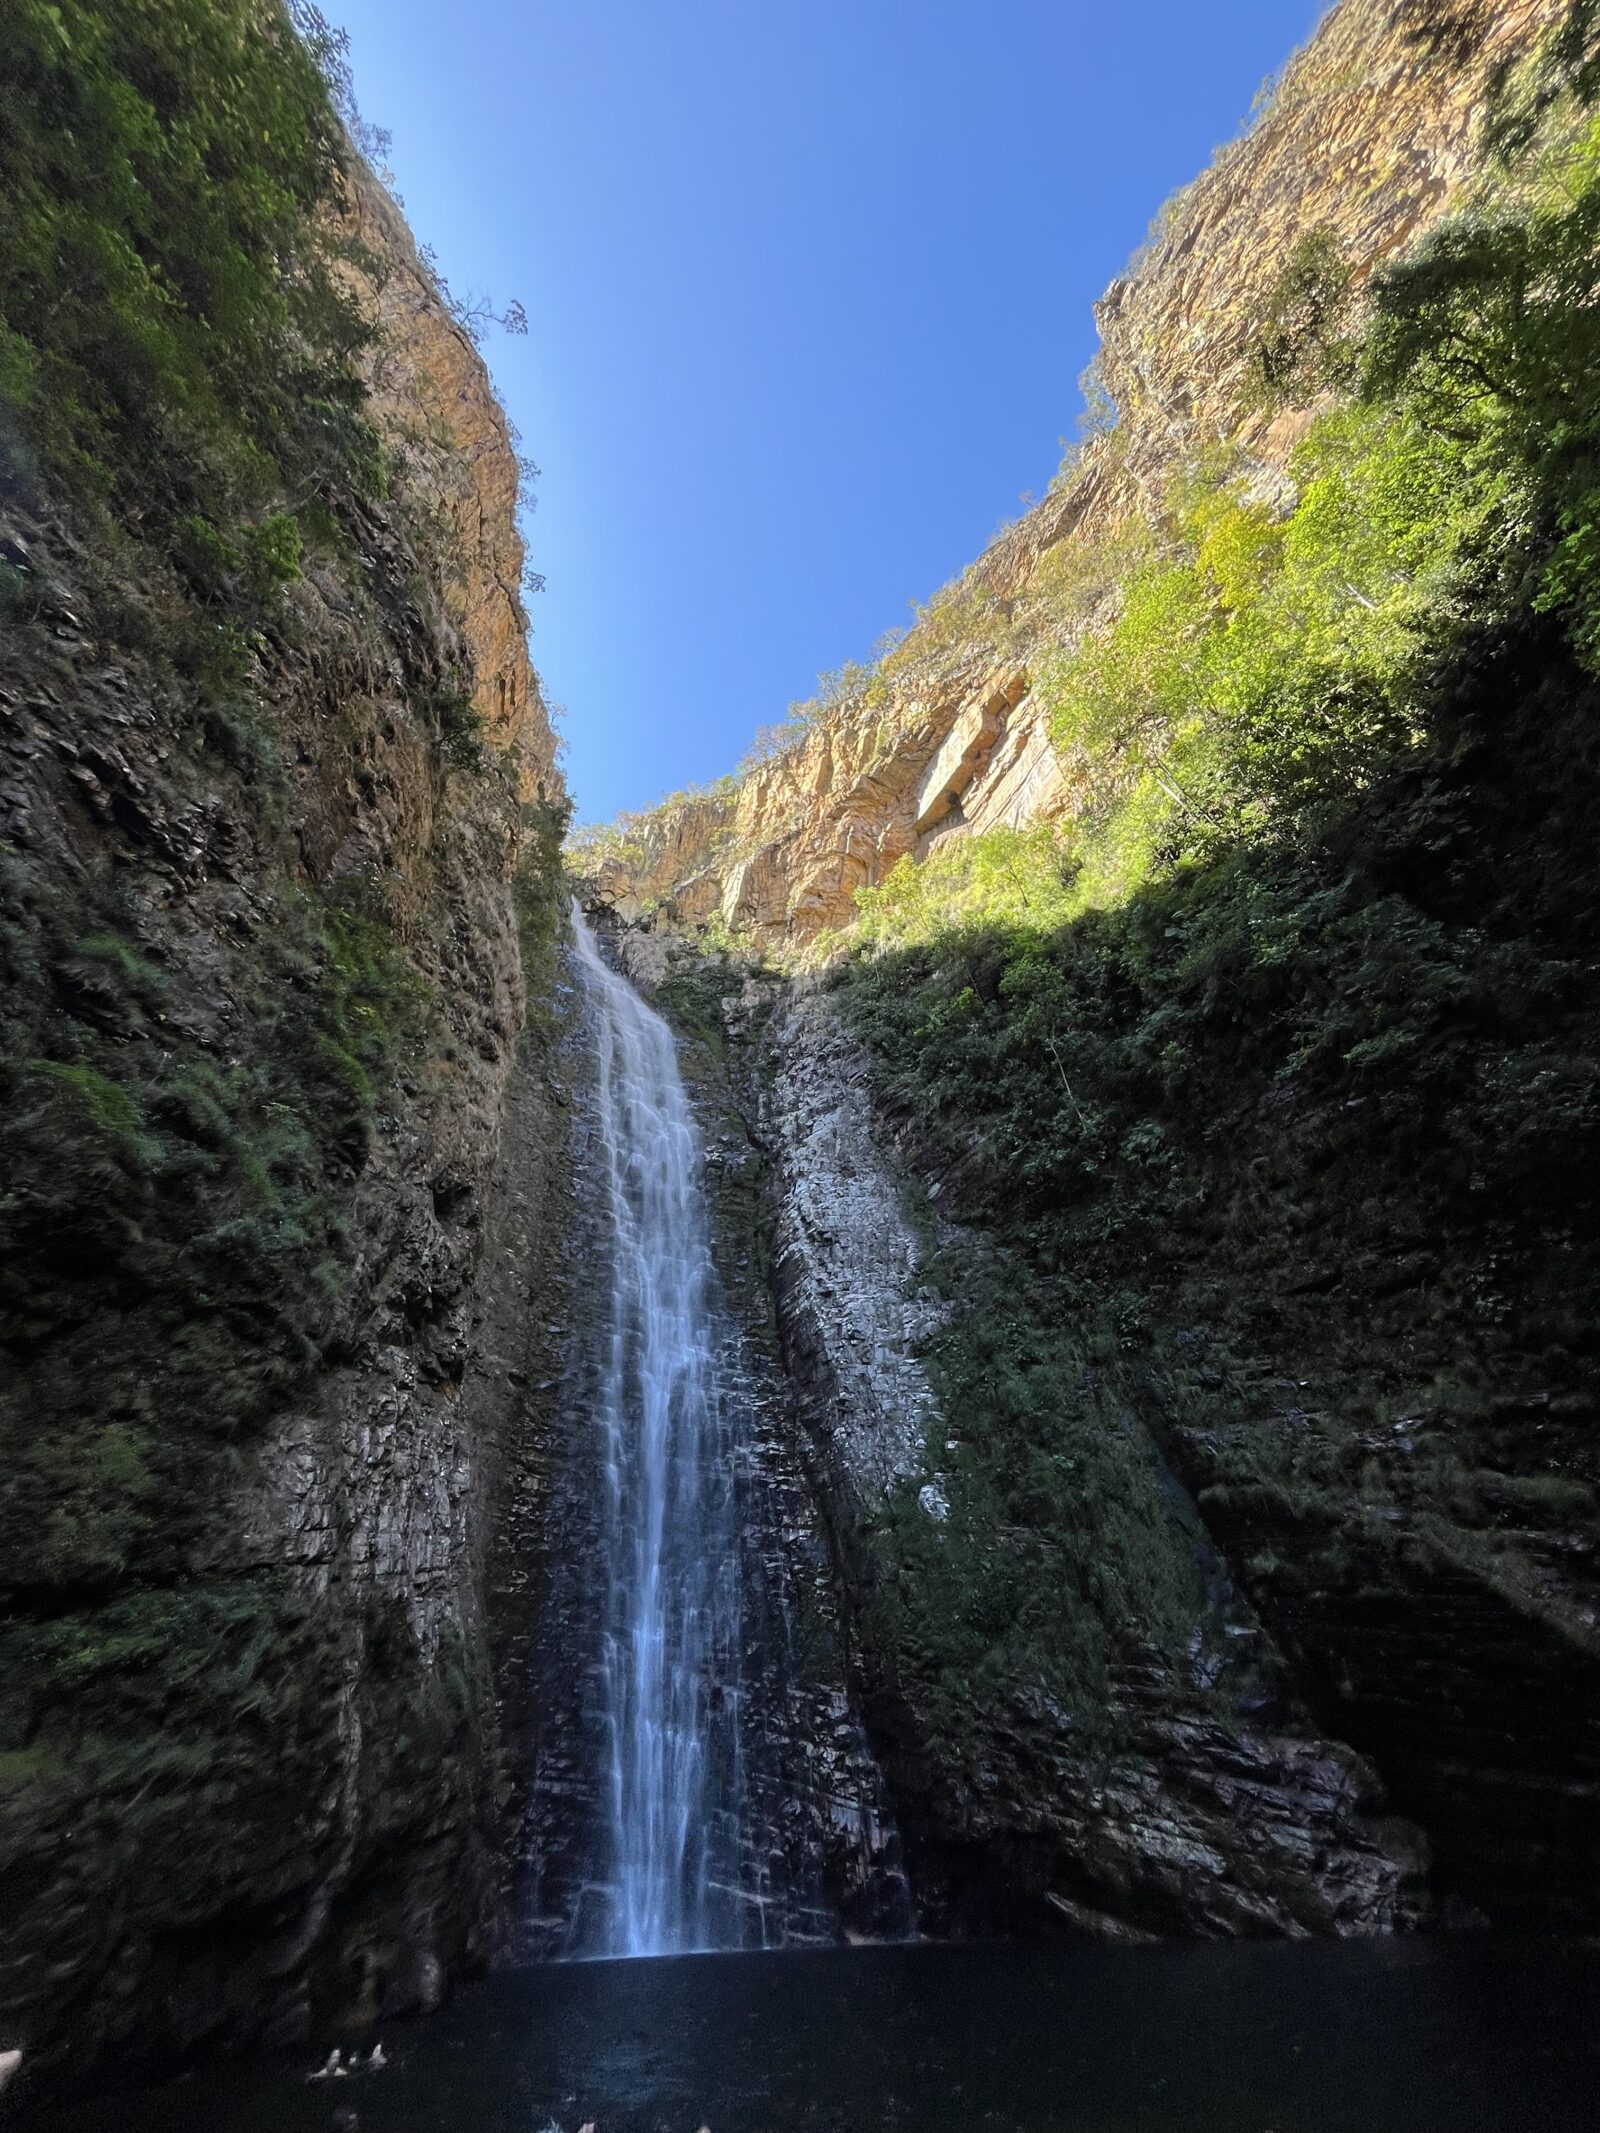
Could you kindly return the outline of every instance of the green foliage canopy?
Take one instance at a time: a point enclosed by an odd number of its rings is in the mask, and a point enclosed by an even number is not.
[[[45,473],[169,556],[186,585],[203,600],[240,576],[264,592],[298,570],[302,523],[327,529],[329,492],[342,481],[360,491],[382,483],[354,360],[369,332],[338,276],[338,247],[315,219],[335,184],[345,140],[315,60],[278,9],[224,0],[5,0],[5,70],[0,82],[0,194],[7,226],[0,266],[0,473],[11,483]]]

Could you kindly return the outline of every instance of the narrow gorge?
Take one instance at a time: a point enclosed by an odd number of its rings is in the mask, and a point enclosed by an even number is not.
[[[328,2123],[312,2052],[366,2051],[480,1979],[610,1972],[620,1959],[842,1952],[912,2002],[920,1943],[985,1947],[927,2019],[929,2065],[972,2008],[1049,2044],[1102,1975],[1029,1963],[1166,1959],[1169,1943],[1328,1941],[1484,1948],[1600,1933],[1600,1505],[1596,710],[1600,695],[1600,17],[1580,0],[1341,0],[1103,298],[1089,422],[1046,493],[865,663],[839,668],[716,785],[577,831],[527,627],[527,459],[488,379],[481,319],[418,247],[353,103],[345,46],[316,9],[272,0],[14,0],[0,107],[0,974],[0,2082],[42,2113],[237,2053],[290,2053],[273,2128]],[[703,2068],[763,2058],[770,1985],[725,1969],[712,2005],[671,1961],[629,1964],[626,2037],[695,2036]],[[460,2125],[580,2125],[579,2078],[555,2059]],[[831,2045],[849,2057],[854,1988],[799,1967]],[[1306,2004],[1357,2004],[1367,1972],[1326,1968]],[[663,2123],[643,2087],[592,2133]],[[591,2003],[551,1984],[579,2038]]]

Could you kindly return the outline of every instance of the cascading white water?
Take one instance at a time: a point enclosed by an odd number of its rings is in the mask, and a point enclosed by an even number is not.
[[[639,1956],[739,1945],[737,1876],[742,1812],[737,1710],[740,1636],[740,1593],[731,1429],[717,1383],[712,1276],[699,1147],[670,1031],[627,982],[607,966],[580,911],[573,912],[577,960],[592,1006],[598,1046],[598,1120],[609,1205],[611,1313],[598,1402],[605,1471],[606,1629],[603,1653],[607,1781],[604,1921],[581,1953]]]

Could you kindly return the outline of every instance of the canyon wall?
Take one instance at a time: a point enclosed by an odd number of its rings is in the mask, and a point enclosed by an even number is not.
[[[855,892],[878,884],[903,857],[919,862],[950,839],[1070,814],[1083,795],[1054,749],[1035,682],[1041,660],[1076,641],[1115,600],[1116,563],[1101,546],[1154,516],[1172,478],[1201,448],[1226,441],[1243,449],[1264,481],[1278,477],[1310,411],[1253,409],[1246,379],[1250,350],[1272,288],[1302,233],[1325,228],[1339,243],[1355,293],[1446,210],[1482,161],[1481,122],[1500,68],[1527,52],[1564,12],[1558,0],[1440,7],[1427,0],[1343,0],[1283,71],[1263,109],[1201,176],[1162,207],[1144,248],[1097,306],[1100,381],[1117,411],[1115,431],[1086,438],[1040,501],[925,607],[904,641],[804,733],[720,786],[626,820],[581,860],[618,913],[699,934],[713,921],[752,946],[790,958],[856,922]]]
[[[0,948],[6,994],[0,1278],[5,1486],[0,1526],[0,2034],[37,2068],[69,2041],[80,2065],[119,2040],[150,2053],[433,2003],[452,1969],[487,1958],[499,1929],[507,1776],[496,1667],[518,1582],[493,1542],[528,1516],[542,1293],[563,1191],[565,1116],[546,1084],[563,792],[521,611],[516,452],[481,358],[384,190],[349,149],[321,215],[371,335],[356,381],[321,388],[360,406],[387,471],[351,486],[329,448],[308,543],[237,648],[214,660],[193,600],[119,491],[110,522],[8,418],[1,528],[9,604],[0,649]],[[248,50],[248,83],[272,95],[300,64],[288,42]],[[241,581],[235,563],[207,596],[220,635]]]
[[[1592,1926],[1600,1661],[1592,1623],[1596,1526],[1583,1324],[1552,1340],[1536,1267],[1514,1273],[1500,1230],[1501,1323],[1473,1319],[1489,1254],[1467,1225],[1433,1220],[1413,1179],[1363,1143],[1344,1096],[1284,1098],[1235,1061],[1217,1069],[1232,1090],[1187,1117],[1149,1108],[1203,1186],[1157,1208],[1169,1245],[1133,1267],[1114,1249],[1062,1295],[1004,1201],[1017,1189],[980,1144],[992,1126],[971,1104],[919,1102],[917,1072],[885,1044],[873,966],[839,984],[776,976],[653,928],[622,928],[617,955],[674,1021],[712,1143],[713,1202],[726,1278],[783,1362],[760,1383],[767,1457],[791,1476],[801,1432],[806,1486],[777,1517],[752,1496],[750,1538],[775,1590],[823,1523],[835,1578],[804,1604],[838,1684],[841,1746],[859,1708],[885,1793],[877,1808],[864,1757],[829,1766],[805,1725],[784,1732],[790,1827],[801,1837],[828,1800],[854,1830],[893,1816],[925,1932],[1157,1936],[1351,1935],[1446,1925]],[[980,973],[947,949],[888,976],[900,1028]],[[1044,1134],[1055,1124],[1030,1082],[1010,1096]],[[582,1643],[572,1608],[551,1610],[555,1644]],[[847,1867],[861,1919],[890,1915]],[[1579,1296],[1592,1294],[1593,1262],[1567,1245]],[[556,1827],[578,1773],[553,1769]],[[994,1076],[1022,1077],[997,1030]],[[1312,1262],[1297,1243],[1308,1209],[1319,1242]]]
[[[738,958],[823,961],[854,922],[854,891],[988,828],[1070,816],[1083,796],[1048,735],[1036,671],[1115,605],[1117,537],[1142,525],[1195,448],[1231,440],[1269,493],[1311,409],[1245,409],[1250,340],[1294,237],[1326,226],[1361,283],[1457,196],[1493,76],[1559,9],[1344,0],[1247,132],[1169,210],[1102,308],[1105,382],[1121,414],[868,677],[735,783],[625,826],[593,858],[629,966],[676,1018],[708,1137],[720,1272],[759,1421],[746,1489],[751,1620],[790,1667],[761,1711],[760,1844],[798,1901],[773,1937],[833,1931],[903,1929],[896,1818],[932,1925],[1112,1933],[1377,1930],[1442,1917],[1593,1925],[1597,1819],[1592,1210],[1572,1206],[1593,1149],[1592,829],[1564,735],[1593,731],[1593,686],[1543,647],[1483,665],[1475,736],[1300,854],[1268,854],[1222,930],[1171,895],[1052,943],[943,943],[794,990]],[[558,947],[563,790],[523,631],[514,447],[472,341],[387,196],[346,147],[320,215],[372,338],[307,385],[291,494],[242,447],[238,525],[207,518],[201,480],[107,464],[84,490],[23,400],[0,424],[0,1038],[0,1453],[0,2040],[38,2062],[135,2040],[150,2052],[432,2005],[451,1973],[505,1949],[505,1890],[535,1891],[515,1951],[549,1947],[572,1903],[585,1786],[567,1725],[584,1694],[583,1196],[572,1175],[593,1125]],[[1437,981],[1443,1005],[1422,1035],[1359,1018]]]

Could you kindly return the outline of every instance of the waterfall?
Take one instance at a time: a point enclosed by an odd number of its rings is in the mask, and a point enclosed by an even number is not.
[[[595,1417],[603,1457],[605,1629],[602,1650],[605,1769],[602,1790],[605,1905],[575,1953],[640,1956],[740,1945],[739,1874],[744,1792],[739,1744],[740,1583],[734,1471],[737,1443],[718,1369],[708,1223],[700,1176],[702,1157],[670,1031],[627,982],[607,966],[580,911],[573,910],[576,957],[592,1012],[598,1051],[598,1122],[609,1237],[610,1316]]]
[[[580,910],[572,911],[572,964],[583,1013],[568,1027],[575,1081],[572,1255],[560,1288],[572,1310],[561,1393],[542,1418],[538,1539],[528,1648],[530,1780],[517,1950],[531,1959],[633,1956],[834,1944],[847,1933],[892,1939],[915,1929],[891,1808],[854,1701],[826,1528],[806,1470],[798,1388],[784,1370],[766,1267],[753,1243],[764,1191],[754,1059],[730,1045],[696,1082],[696,1120],[669,1027],[605,961]]]

